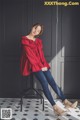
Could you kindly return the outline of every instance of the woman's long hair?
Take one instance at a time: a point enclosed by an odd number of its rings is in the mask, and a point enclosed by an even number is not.
[[[44,27],[41,23],[36,23],[34,24],[33,24],[31,29],[30,30],[28,34],[29,34],[34,26],[38,27],[39,25],[41,28],[41,30],[39,34],[35,36],[35,38],[40,36],[41,35],[42,35]]]

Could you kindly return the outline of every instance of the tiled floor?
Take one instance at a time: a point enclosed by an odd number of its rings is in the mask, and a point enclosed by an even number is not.
[[[0,115],[1,113],[1,108],[12,108],[12,119],[10,120],[57,120],[57,115],[56,117],[53,111],[52,107],[48,101],[46,100],[44,101],[45,105],[44,104],[45,108],[44,106],[44,111],[42,111],[42,105],[40,99],[28,99],[24,98],[23,101],[23,110],[24,111],[20,112],[20,99],[18,98],[0,98]],[[68,113],[66,116],[62,117],[59,118],[61,119],[58,119],[59,120],[80,120],[79,118],[80,116],[80,111],[78,107],[77,110],[76,108],[74,113],[74,110],[70,110],[73,112],[71,113],[78,116],[79,117],[74,117],[74,116]],[[59,105],[61,103],[57,102],[57,99],[56,101]],[[75,113],[76,112],[76,114]]]
[[[1,108],[12,108],[12,119],[10,120],[56,120],[56,116],[54,115],[53,110],[50,104],[46,99],[44,102],[45,104],[44,111],[42,111],[42,107],[41,100],[39,99],[28,99],[24,98],[23,101],[23,109],[21,113],[20,110],[20,99],[16,98],[0,98],[0,110],[1,112]]]

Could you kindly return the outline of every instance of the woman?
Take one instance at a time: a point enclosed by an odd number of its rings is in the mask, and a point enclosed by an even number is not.
[[[42,41],[40,38],[38,38],[43,32],[43,25],[38,23],[37,23],[33,25],[31,29],[29,34],[25,36],[22,36],[21,43],[22,50],[21,54],[20,65],[20,71],[23,76],[27,76],[31,74],[33,72],[36,77],[40,82],[42,86],[44,93],[47,99],[48,99],[52,106],[55,113],[56,111],[57,115],[62,115],[64,112],[64,110],[63,110],[57,105],[52,97],[51,93],[48,87],[48,82],[52,88],[62,101],[66,108],[67,107],[71,107],[75,108],[77,106],[77,102],[73,103],[73,105],[70,101],[69,102],[66,98],[63,94],[63,93],[55,82],[53,76],[52,76],[50,71],[49,69],[51,68],[47,61],[46,60],[44,56],[43,50],[43,46]]]

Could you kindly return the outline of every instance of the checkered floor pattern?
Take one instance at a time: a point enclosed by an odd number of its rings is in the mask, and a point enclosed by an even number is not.
[[[39,99],[28,99],[24,98],[23,101],[23,109],[21,113],[20,108],[21,108],[20,103],[20,98],[0,98],[0,110],[1,112],[1,108],[12,108],[12,119],[10,120],[80,120],[80,119],[74,117],[69,114],[67,114],[67,117],[65,117],[58,119],[57,115],[56,117],[53,111],[52,107],[48,101],[49,100],[44,100],[44,110],[43,112],[42,107],[41,100]],[[77,114],[78,112],[78,118],[80,114],[79,108],[77,109],[76,110]],[[0,115],[1,117],[1,113],[0,111]],[[0,120],[2,120],[1,118]]]
[[[23,101],[22,113],[20,110],[21,106],[20,105],[20,99],[16,98],[0,98],[0,110],[1,112],[1,108],[12,108],[12,119],[10,120],[55,120],[56,118],[54,114],[53,110],[50,104],[47,100],[44,100],[44,112],[42,109],[41,99],[28,99],[24,98]]]

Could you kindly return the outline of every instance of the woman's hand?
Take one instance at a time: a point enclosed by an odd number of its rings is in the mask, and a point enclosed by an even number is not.
[[[47,71],[47,67],[43,67],[42,70],[43,71]]]

